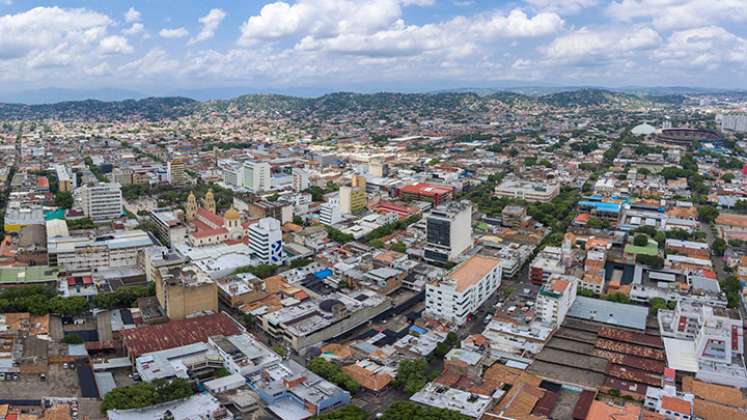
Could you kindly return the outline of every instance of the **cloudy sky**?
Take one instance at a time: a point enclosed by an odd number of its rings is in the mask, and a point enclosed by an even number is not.
[[[646,85],[724,87],[747,87],[747,0],[288,0],[273,2],[253,0],[154,0],[68,1],[0,0],[0,91],[54,87],[77,89],[115,87],[157,94],[168,89],[250,86],[269,91],[298,87],[369,90],[383,89],[408,91],[461,87],[525,85],[590,85],[609,86]]]

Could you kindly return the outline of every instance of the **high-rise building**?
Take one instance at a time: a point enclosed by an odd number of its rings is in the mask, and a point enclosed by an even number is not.
[[[260,220],[249,227],[249,239],[253,257],[259,262],[265,264],[283,264],[283,245],[281,225],[277,219],[267,217]]]
[[[169,161],[167,165],[169,183],[175,185],[185,185],[187,182],[186,166],[185,162],[181,159],[174,159]]]
[[[122,200],[122,194],[120,185],[116,183],[99,183],[97,184],[85,185],[75,190],[76,200],[78,204],[82,209],[85,216],[90,218],[93,222],[104,222],[113,220],[122,216],[123,211]]]
[[[322,204],[320,207],[320,222],[324,225],[330,226],[338,223],[342,220],[342,216],[340,208],[339,198],[335,197],[329,199],[327,203]]]
[[[425,259],[429,261],[443,263],[451,261],[472,246],[472,206],[467,200],[452,202],[438,206],[426,217],[426,232]]]
[[[218,293],[216,283],[208,276],[192,266],[180,267],[167,267],[160,267],[155,273],[155,285],[157,298],[167,317],[172,320],[184,319],[194,314],[210,312],[217,313],[219,308],[218,303]]]
[[[69,168],[63,165],[59,164],[55,164],[54,167],[56,175],[58,182],[58,188],[60,192],[72,192],[76,185],[75,176]]]
[[[342,214],[352,214],[357,213],[365,209],[367,205],[366,186],[366,181],[364,176],[356,175],[352,177],[350,186],[341,186],[339,192],[340,206]]]
[[[368,165],[368,171],[370,175],[377,177],[387,177],[389,174],[389,169],[388,164],[381,159],[375,158],[370,161]]]
[[[721,131],[747,132],[747,113],[743,113],[741,114],[729,114],[719,115],[717,119],[720,118],[721,126]]]
[[[431,282],[426,285],[426,301],[425,312],[428,316],[446,321],[455,325],[463,325],[471,315],[475,313],[478,309],[497,289],[500,285],[502,275],[500,259],[476,254],[466,261],[456,266],[443,277]]]
[[[572,276],[554,275],[540,289],[536,299],[535,311],[539,319],[548,324],[558,327],[562,324],[569,309],[575,301],[578,284],[578,279]]]
[[[293,190],[296,192],[300,192],[305,190],[309,188],[309,172],[302,168],[292,168],[293,184]]]
[[[265,162],[248,161],[244,163],[241,169],[242,173],[242,186],[253,193],[257,193],[269,190],[271,183],[271,168],[269,163]]]

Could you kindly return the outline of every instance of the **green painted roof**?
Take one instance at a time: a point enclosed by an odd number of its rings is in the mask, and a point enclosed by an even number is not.
[[[10,267],[0,268],[0,284],[9,283],[26,283],[30,284],[35,283],[43,283],[56,281],[58,276],[58,270],[55,268],[47,266],[31,266],[27,267]]]

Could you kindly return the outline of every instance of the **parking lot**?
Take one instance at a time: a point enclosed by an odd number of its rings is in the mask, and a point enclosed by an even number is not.
[[[63,397],[80,396],[77,372],[73,369],[64,369],[62,365],[50,364],[46,376],[46,380],[42,380],[39,374],[21,374],[16,381],[4,381],[0,382],[0,394],[6,399],[38,399],[43,396],[56,397]]]

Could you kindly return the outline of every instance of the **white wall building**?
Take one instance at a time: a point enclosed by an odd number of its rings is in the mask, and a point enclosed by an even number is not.
[[[562,324],[569,309],[575,300],[578,286],[578,279],[572,276],[561,276],[557,275],[550,278],[548,282],[541,287],[536,298],[535,310],[538,317],[545,323],[558,327]]]
[[[466,261],[458,265],[443,277],[427,284],[426,289],[426,302],[425,315],[461,326],[466,322],[468,317],[477,310],[500,285],[502,276],[500,260],[497,258],[479,255],[475,255]]]
[[[330,226],[339,223],[342,219],[341,209],[338,196],[330,199],[325,203],[320,206],[320,222],[324,225]]]
[[[282,264],[283,260],[283,245],[281,225],[277,219],[267,217],[260,219],[257,223],[250,225],[249,230],[250,245],[252,253],[252,257],[257,259],[258,262],[268,264]]]
[[[472,206],[467,200],[458,202],[451,202],[436,207],[426,218],[426,243],[424,256],[426,260],[441,263],[451,261],[472,246]]]
[[[257,193],[269,190],[271,186],[271,168],[269,163],[265,162],[248,161],[244,163],[241,169],[242,186],[252,193]]]
[[[93,185],[85,185],[75,190],[76,201],[83,211],[85,215],[95,222],[104,222],[113,220],[122,216],[123,211],[121,187],[118,183],[100,183]]]
[[[309,172],[302,168],[293,168],[292,171],[293,181],[292,183],[294,191],[299,192],[303,191],[309,188],[310,184],[309,183]]]

